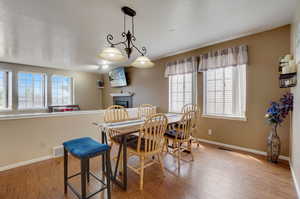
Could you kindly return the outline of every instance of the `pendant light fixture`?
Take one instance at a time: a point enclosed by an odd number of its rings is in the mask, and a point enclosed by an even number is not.
[[[134,32],[134,17],[137,13],[132,9],[128,7],[122,7],[122,9],[121,9],[124,14],[124,30],[121,34],[121,35],[124,39],[125,40],[119,42],[113,43],[113,35],[108,33],[107,37],[107,41],[110,45],[110,47],[106,48],[104,48],[100,54],[98,56],[99,58],[110,61],[115,62],[121,62],[126,60],[125,55],[124,57],[120,50],[115,47],[122,44],[126,53],[126,54],[129,59],[132,53],[134,49],[135,50],[142,56],[139,56],[132,64],[132,66],[139,68],[148,68],[154,66],[153,62],[147,57],[145,56],[147,51],[145,47],[139,48],[135,46],[133,42],[137,40],[136,39]],[[131,31],[129,29],[126,34],[126,15],[131,17],[132,20]]]

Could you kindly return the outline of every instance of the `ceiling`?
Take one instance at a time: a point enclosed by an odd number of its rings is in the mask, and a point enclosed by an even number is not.
[[[123,29],[123,15],[119,9],[123,6],[129,6],[136,10],[137,14],[135,18],[135,32],[137,39],[136,44],[141,47],[146,45],[149,58],[155,59],[203,46],[215,42],[237,37],[248,34],[267,30],[291,23],[295,5],[297,0],[125,0],[28,0],[24,1],[16,0],[0,0],[0,61],[84,71],[104,72],[110,69],[97,69],[103,64],[107,64],[95,56],[106,46],[106,35],[111,32],[117,41],[121,39],[120,34]],[[121,65],[127,65],[130,61],[119,64],[111,64],[110,68]],[[134,52],[133,58],[138,55]]]

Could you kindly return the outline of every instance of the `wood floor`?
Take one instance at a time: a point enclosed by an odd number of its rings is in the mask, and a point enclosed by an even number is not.
[[[283,163],[277,164],[272,164],[265,161],[264,157],[238,152],[233,152],[219,149],[215,146],[207,144],[201,144],[199,148],[194,147],[195,162],[182,162],[180,174],[176,169],[176,162],[171,155],[166,155],[164,159],[165,167],[164,174],[157,164],[145,170],[144,187],[144,191],[139,191],[139,179],[137,175],[129,170],[129,180],[128,191],[125,192],[114,185],[112,195],[113,199],[185,199],[270,199],[297,199],[288,165]],[[0,173],[0,199],[74,199],[77,197],[69,191],[67,196],[64,195],[63,188],[63,165],[62,158],[58,158],[41,162],[27,166],[14,169]],[[79,169],[77,160],[71,159],[70,170],[73,174]],[[100,160],[94,159],[91,166],[93,171],[99,170]],[[92,180],[90,184],[91,191],[96,190],[98,185]],[[76,179],[72,182],[78,187],[80,181]],[[103,195],[98,194],[92,198],[103,198]],[[189,155],[184,158],[188,159]],[[130,162],[134,163],[135,159]]]

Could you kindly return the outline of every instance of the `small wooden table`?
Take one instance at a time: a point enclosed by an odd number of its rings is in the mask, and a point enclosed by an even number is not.
[[[116,135],[121,137],[121,141],[118,152],[117,160],[115,168],[112,168],[111,173],[113,183],[114,182],[118,185],[125,190],[127,190],[127,136],[134,133],[139,132],[140,128],[140,126],[145,122],[142,120],[133,119],[131,120],[113,123],[93,123],[100,129],[101,133],[101,142],[104,144],[108,144],[106,132],[110,129],[112,129],[118,131],[118,135]],[[180,121],[182,114],[167,113],[166,115],[168,119],[168,125],[171,125]],[[123,169],[122,173],[123,177],[121,181],[117,179],[118,171],[118,167],[121,155],[122,149],[123,151]]]

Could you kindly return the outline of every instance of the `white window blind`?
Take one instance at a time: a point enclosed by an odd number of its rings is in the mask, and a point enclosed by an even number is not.
[[[229,67],[209,70],[204,73],[204,115],[213,116],[234,117],[245,118],[246,104],[245,106],[246,98],[246,65],[240,65],[236,67]]]
[[[45,108],[46,106],[46,75],[41,73],[37,73],[19,72],[18,75],[18,108],[21,109],[28,109]]]
[[[186,104],[196,103],[195,97],[196,99],[196,74],[194,73],[186,73],[188,74],[170,75],[169,78],[169,112],[181,112],[182,107]]]
[[[69,105],[73,104],[73,79],[70,77],[55,75],[52,77],[51,84],[52,82],[52,105]]]
[[[11,98],[10,94],[11,90],[10,81],[11,77],[10,72],[4,71],[0,71],[0,110],[9,109],[11,108]]]

